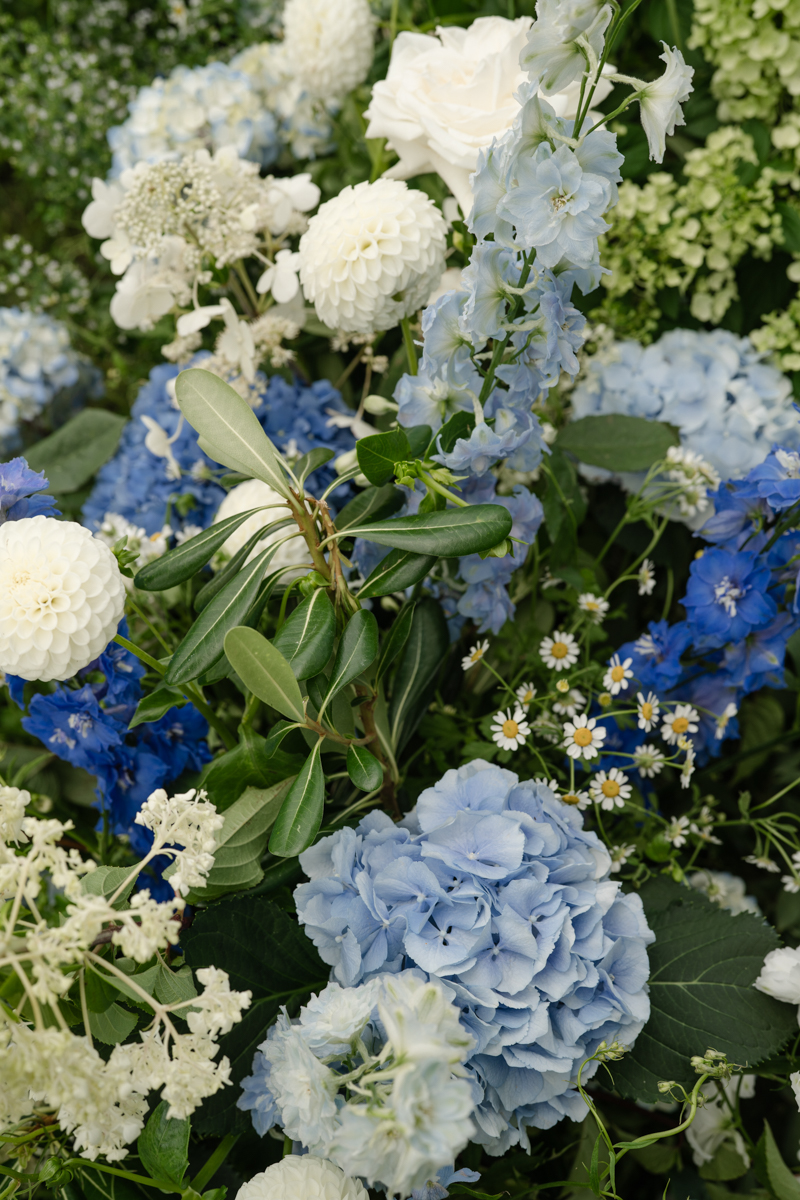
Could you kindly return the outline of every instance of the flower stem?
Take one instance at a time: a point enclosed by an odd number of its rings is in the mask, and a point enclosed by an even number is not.
[[[408,317],[403,317],[400,322],[403,334],[404,344],[408,361],[409,373],[415,377],[418,373],[418,363],[416,349],[413,338]]]
[[[198,1173],[191,1182],[190,1186],[194,1191],[201,1193],[203,1189],[211,1180],[239,1139],[240,1134],[229,1134],[224,1137]]]

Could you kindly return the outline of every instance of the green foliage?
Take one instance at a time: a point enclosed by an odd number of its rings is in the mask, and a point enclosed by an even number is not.
[[[405,604],[398,614],[382,644],[376,667],[376,686],[390,668],[398,654],[402,651],[408,639],[411,629],[415,605],[413,601]]]
[[[329,970],[302,929],[280,908],[262,897],[242,896],[219,902],[197,913],[192,926],[182,936],[187,962],[194,970],[212,965],[228,973],[232,990],[250,989],[254,995],[251,1006],[231,1032],[220,1039],[220,1054],[230,1058],[232,1085],[204,1102],[193,1118],[193,1128],[201,1134],[218,1136],[250,1128],[250,1117],[236,1108],[241,1079],[251,1070],[254,1053],[283,1004],[293,1013],[312,990],[319,990],[327,984]]]
[[[146,565],[135,575],[134,584],[138,589],[148,591],[164,591],[191,578],[204,567],[234,531],[261,509],[255,508],[242,513],[236,514],[210,526]]]
[[[404,430],[399,429],[364,437],[356,443],[357,460],[361,471],[372,484],[378,487],[386,485],[394,476],[396,463],[412,459],[412,453],[408,438]]]
[[[409,550],[392,550],[372,571],[358,592],[360,600],[403,591],[426,577],[436,562],[436,557],[432,555],[419,554]]]
[[[378,650],[378,629],[376,620],[372,612],[366,609],[359,609],[350,619],[345,627],[337,650],[323,707],[333,697],[346,686],[356,680],[375,660]]]
[[[754,1169],[759,1180],[775,1200],[800,1200],[800,1184],[784,1162],[776,1144],[769,1124],[765,1119],[762,1135],[757,1145],[754,1160]]]
[[[558,435],[557,444],[560,449],[571,452],[582,462],[616,472],[640,471],[645,470],[664,457],[669,447],[681,444],[679,434],[673,427],[660,422],[618,413],[584,417],[565,426]]]
[[[371,521],[380,521],[390,516],[405,504],[404,494],[391,483],[380,488],[370,487],[357,495],[343,507],[336,519],[336,527],[340,532],[358,528],[360,537],[360,527]]]
[[[383,780],[383,769],[381,765],[365,746],[352,745],[348,748],[347,757],[347,770],[350,778],[356,787],[365,792],[373,791],[380,787]]]
[[[428,699],[440,667],[450,645],[447,623],[440,605],[431,598],[425,598],[416,604],[406,643],[395,672],[389,715],[390,738],[396,751],[400,752],[423,716]]]
[[[132,729],[141,724],[156,721],[166,714],[172,707],[181,707],[187,703],[185,696],[179,689],[163,686],[144,696],[138,704],[134,715],[127,728]]]
[[[188,1166],[188,1148],[191,1124],[188,1119],[168,1118],[169,1103],[161,1101],[150,1116],[137,1142],[137,1151],[143,1165],[153,1179],[173,1185],[175,1189],[181,1189]]]
[[[324,589],[318,589],[295,609],[273,639],[273,647],[279,651],[291,667],[297,680],[302,680],[319,673],[327,663],[333,651],[336,628],[336,621],[333,608]]]
[[[271,854],[285,858],[295,857],[312,844],[322,822],[325,793],[325,781],[320,759],[321,739],[315,745],[292,785],[277,816],[269,844]]]
[[[232,892],[244,891],[260,883],[264,874],[260,864],[270,832],[293,781],[289,778],[266,789],[247,786],[239,798],[225,811],[224,824],[217,834],[217,847],[214,857],[214,864],[203,887],[194,889],[188,897],[189,903],[206,902]]]
[[[303,760],[282,753],[274,746],[270,748],[266,739],[257,733],[249,726],[240,726],[238,745],[208,763],[201,776],[200,784],[207,792],[218,811],[225,811],[241,794],[246,787],[268,788],[297,772]]]
[[[237,673],[250,691],[290,720],[304,722],[304,710],[303,699],[292,667],[279,650],[260,634],[244,626],[229,631],[225,638],[225,653]]]
[[[390,547],[443,557],[462,556],[490,549],[510,533],[512,522],[511,514],[502,505],[483,504],[467,507],[398,518],[388,521],[361,525],[357,535],[365,540]]]
[[[130,868],[99,865],[93,871],[84,876],[81,882],[82,891],[87,894],[102,896],[109,900],[125,882],[129,880],[115,904],[121,907],[126,903],[136,881]]]
[[[27,462],[34,471],[45,471],[52,493],[72,493],[81,488],[114,453],[126,422],[125,418],[101,409],[84,409],[58,430],[26,451]]]

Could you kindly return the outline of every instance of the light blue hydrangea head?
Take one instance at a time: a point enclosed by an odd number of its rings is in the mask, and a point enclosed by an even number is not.
[[[586,1108],[574,1086],[578,1067],[605,1040],[631,1045],[649,1016],[647,945],[653,940],[638,895],[624,895],[610,875],[611,857],[595,834],[584,829],[581,813],[559,801],[549,788],[479,759],[446,775],[421,795],[415,808],[399,826],[375,810],[355,828],[336,831],[300,856],[309,881],[294,891],[299,919],[337,980],[352,987],[377,973],[417,967],[453,988],[463,1022],[478,1044],[468,1063],[481,1098],[474,1115],[476,1139],[497,1155],[513,1145],[529,1146],[525,1126],[548,1128],[565,1116],[582,1119]]]

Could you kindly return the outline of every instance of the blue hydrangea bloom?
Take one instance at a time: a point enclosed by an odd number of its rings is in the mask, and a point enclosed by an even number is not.
[[[683,602],[695,645],[699,648],[713,648],[739,641],[755,630],[764,628],[777,614],[777,605],[767,590],[771,582],[771,571],[761,557],[752,551],[733,552],[719,545],[707,550],[692,562],[687,590]]]
[[[594,833],[584,830],[581,813],[561,803],[548,788],[478,759],[446,776],[422,793],[415,808],[399,826],[377,810],[367,815],[355,829],[343,828],[300,855],[309,881],[294,890],[299,918],[336,980],[351,986],[380,972],[416,967],[443,979],[455,990],[464,1023],[478,1044],[468,1065],[482,1097],[473,1116],[477,1127],[476,1140],[498,1155],[514,1144],[529,1147],[525,1126],[548,1128],[564,1116],[581,1119],[587,1110],[574,1086],[577,1068],[604,1039],[631,1045],[649,1016],[647,945],[653,940],[638,895],[624,895],[610,876],[610,855]]]
[[[36,494],[46,490],[49,485],[44,473],[38,473],[30,469],[24,457],[17,457],[0,465],[0,523],[39,515],[54,516],[60,515],[51,496]]]
[[[130,423],[125,427],[116,455],[102,467],[82,512],[85,525],[98,529],[107,513],[116,513],[151,534],[159,532],[166,522],[179,531],[188,525],[208,527],[226,493],[216,480],[228,471],[210,460],[198,446],[197,435],[172,404],[166,386],[181,370],[168,362],[152,369],[132,408]],[[288,384],[280,375],[265,379],[260,401],[254,410],[264,428],[280,450],[296,456],[316,447],[327,447],[340,454],[355,446],[350,430],[329,426],[330,413],[349,414],[338,393],[326,379],[307,386]],[[153,454],[144,443],[148,432],[142,417],[154,418],[172,439],[171,453],[181,472],[178,479],[170,462]],[[332,466],[326,464],[309,477],[309,488],[323,490],[336,477]],[[349,498],[346,486],[335,493],[338,504]],[[191,365],[202,366],[205,355],[197,355]]]

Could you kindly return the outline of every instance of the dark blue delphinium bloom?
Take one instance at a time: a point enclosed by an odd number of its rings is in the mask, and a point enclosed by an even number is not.
[[[711,497],[715,511],[696,535],[711,543],[720,543],[735,539],[743,540],[740,535],[747,539],[757,528],[769,522],[774,516],[766,500],[753,494],[746,480],[724,482]]]
[[[676,686],[683,674],[681,657],[691,643],[692,635],[686,622],[679,622],[671,626],[666,620],[649,623],[648,631],[633,642],[629,642],[620,647],[618,653],[621,659],[631,658],[635,681],[642,687],[654,690],[658,695]]]
[[[53,497],[35,494],[45,491],[49,485],[44,473],[38,473],[30,469],[24,457],[16,457],[7,462],[0,464],[0,523],[39,515],[50,516],[59,516]]]
[[[734,686],[741,687],[747,694],[765,686],[784,687],[784,664],[787,642],[798,627],[797,619],[790,613],[782,612],[765,628],[727,646],[724,655],[724,666]]]
[[[800,501],[800,456],[797,452],[779,447],[775,447],[762,464],[752,469],[744,482],[752,495],[763,498],[773,510],[777,512],[790,508]]]
[[[753,551],[731,551],[723,547],[717,547],[706,551],[691,564],[689,581],[683,603],[686,610],[694,644],[699,649],[712,648],[739,641],[755,630],[764,628],[777,614],[777,605],[767,590],[771,581],[770,571],[764,560]]]

